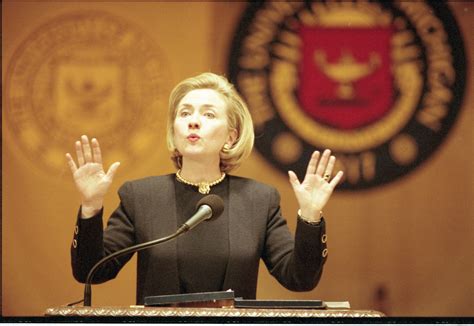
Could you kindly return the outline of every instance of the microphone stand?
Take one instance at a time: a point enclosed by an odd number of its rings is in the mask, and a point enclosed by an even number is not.
[[[93,266],[89,272],[85,282],[84,297],[84,306],[91,306],[91,300],[92,292],[91,287],[92,279],[95,273],[99,266],[108,261],[120,256],[134,252],[137,252],[146,249],[175,238],[184,233],[188,231],[190,228],[187,224],[183,224],[174,234],[158,239],[136,245],[115,252],[103,258]]]

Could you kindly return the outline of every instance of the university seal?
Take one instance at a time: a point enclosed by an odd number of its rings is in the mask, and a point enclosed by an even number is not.
[[[345,177],[338,190],[356,190],[370,188],[391,182],[414,170],[430,157],[439,147],[452,127],[459,113],[465,88],[466,66],[463,41],[455,19],[446,4],[436,1],[319,1],[287,2],[252,2],[244,13],[235,35],[229,60],[229,76],[248,103],[254,122],[257,150],[276,167],[284,172],[290,169],[303,177],[311,152],[330,148],[339,160],[336,169],[345,170]]]
[[[64,156],[82,133],[98,138],[111,157],[124,159],[137,164],[153,149],[158,123],[157,112],[166,106],[166,96],[163,84],[168,75],[166,65],[160,50],[148,36],[138,28],[115,16],[102,12],[75,12],[52,19],[32,32],[19,46],[9,62],[6,78],[4,117],[18,149],[36,166],[56,173],[66,167]]]

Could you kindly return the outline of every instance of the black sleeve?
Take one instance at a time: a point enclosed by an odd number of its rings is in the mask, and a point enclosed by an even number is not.
[[[270,204],[268,216],[266,236],[263,259],[270,273],[284,286],[288,289],[295,291],[308,291],[314,289],[318,283],[322,273],[323,266],[326,260],[327,251],[326,247],[325,224],[324,218],[318,225],[310,225],[302,221],[298,217],[295,238],[294,239],[289,230],[285,219],[281,216],[280,201],[280,197],[277,191],[272,188]]]
[[[125,183],[119,190],[120,204],[110,217],[107,226],[104,231],[102,219],[103,209],[96,215],[88,219],[81,218],[81,209],[79,209],[73,240],[71,247],[71,261],[74,278],[79,282],[84,283],[91,268],[102,258],[112,253],[135,244],[135,237],[133,215],[133,190],[131,183]],[[119,271],[132,256],[134,254],[129,254],[112,260],[97,270],[91,283],[102,283],[111,279],[115,278]]]

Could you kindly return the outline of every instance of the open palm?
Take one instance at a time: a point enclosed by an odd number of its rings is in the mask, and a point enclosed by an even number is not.
[[[112,164],[106,174],[103,168],[101,151],[98,141],[93,138],[90,145],[87,136],[82,136],[81,141],[77,141],[75,144],[77,159],[77,165],[69,153],[66,154],[67,161],[73,175],[76,187],[80,194],[83,205],[96,206],[101,207],[104,198],[113,180],[113,177],[120,163],[116,162]]]
[[[342,171],[338,172],[335,177],[331,180],[330,179],[335,162],[335,157],[330,155],[331,154],[330,150],[324,150],[322,157],[319,152],[315,151],[312,155],[307,168],[306,174],[302,183],[301,184],[296,175],[293,171],[289,171],[289,176],[291,184],[300,207],[302,217],[306,218],[309,220],[318,220],[319,213],[327,203],[334,189],[339,182],[343,175]]]

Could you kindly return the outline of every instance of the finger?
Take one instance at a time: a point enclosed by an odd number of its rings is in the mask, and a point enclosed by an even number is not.
[[[332,180],[331,180],[330,184],[334,189],[335,187],[340,181],[343,176],[343,172],[341,171],[340,170]]]
[[[332,173],[335,163],[336,159],[335,156],[330,156],[328,164],[324,173],[324,177],[323,177],[327,182],[331,177]]]
[[[83,166],[85,162],[84,159],[83,151],[82,150],[82,146],[80,141],[76,141],[75,143],[76,155],[78,160],[78,164],[79,166]]]
[[[111,181],[112,181],[115,174],[117,170],[120,165],[120,162],[116,162],[112,164],[108,170],[106,176]]]
[[[306,173],[307,175],[309,174],[313,174],[315,173],[318,159],[319,159],[320,153],[319,151],[315,151],[311,156],[310,161],[309,161]]]
[[[329,149],[325,149],[327,150],[324,150],[323,155],[322,155],[317,168],[316,175],[322,176],[326,168],[330,155],[331,151]]]
[[[98,141],[96,138],[92,138],[91,142],[93,155],[94,162],[97,163],[102,164],[102,159],[100,146]]]
[[[91,149],[88,138],[86,135],[82,135],[84,136],[81,136],[81,139],[83,150],[85,162],[88,163],[92,162],[92,154]]]
[[[77,167],[72,157],[68,152],[66,155],[67,162],[70,169],[73,174],[77,171]]]
[[[295,191],[300,184],[300,183],[297,176],[296,175],[293,171],[288,171],[289,179],[290,183]]]

